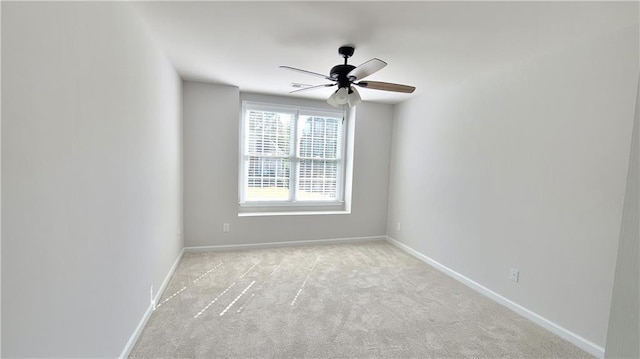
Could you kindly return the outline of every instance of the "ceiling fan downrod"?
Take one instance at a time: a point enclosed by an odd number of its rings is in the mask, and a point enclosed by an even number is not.
[[[338,83],[338,88],[349,88],[352,80],[347,76],[352,70],[356,68],[355,66],[347,64],[348,59],[354,54],[355,48],[350,45],[346,45],[339,48],[338,52],[344,59],[344,64],[337,65],[333,67],[330,71],[330,78]]]

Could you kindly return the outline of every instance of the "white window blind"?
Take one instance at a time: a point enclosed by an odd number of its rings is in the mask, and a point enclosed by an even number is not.
[[[344,178],[344,164],[343,160],[344,142],[343,119],[340,112],[271,106],[265,104],[243,103],[243,132],[241,189],[240,204],[311,204],[334,203],[342,201]]]

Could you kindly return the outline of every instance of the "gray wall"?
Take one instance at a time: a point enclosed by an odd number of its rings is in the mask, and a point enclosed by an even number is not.
[[[118,357],[150,304],[150,286],[159,287],[184,244],[178,237],[181,225],[181,80],[124,3],[50,3],[2,2],[2,337],[2,357]]]
[[[397,106],[394,120],[388,225],[390,236],[493,291],[571,331],[602,348],[605,344],[630,147],[638,68],[638,27],[605,38],[564,48],[506,67],[501,67],[437,94],[421,97]],[[520,283],[509,282],[509,268],[520,269]]]
[[[606,358],[640,358],[640,303],[639,299],[640,285],[639,265],[640,217],[639,167],[640,163],[640,148],[638,143],[640,132],[640,83],[639,81],[637,94],[634,127],[624,207],[618,252],[613,294],[605,354]]]
[[[364,103],[358,106],[356,115],[352,207],[351,214],[250,217],[238,217],[238,161],[240,113],[240,94],[238,88],[194,82],[184,82],[184,118],[185,246],[198,246],[261,243],[374,236],[384,236],[386,232],[386,215],[389,161],[392,121],[392,106],[388,105]],[[258,95],[242,94],[248,99],[255,101],[269,101],[310,106],[329,106],[324,102]],[[230,223],[231,230],[228,234],[222,232],[223,223]]]

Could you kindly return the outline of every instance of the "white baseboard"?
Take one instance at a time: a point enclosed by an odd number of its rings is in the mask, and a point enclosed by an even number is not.
[[[243,250],[252,249],[271,248],[291,246],[299,246],[319,244],[355,243],[358,243],[374,241],[386,240],[386,235],[381,235],[379,236],[359,237],[326,239],[276,242],[249,244],[221,245],[184,247],[185,252],[195,252],[217,250]]]
[[[185,249],[183,248],[180,252],[177,257],[165,278],[159,289],[154,297],[153,303],[150,303],[142,318],[123,349],[119,357],[120,359],[124,359],[128,357],[140,335],[151,315],[155,309],[155,303],[157,303],[161,297],[167,285],[174,273],[184,253]]]
[[[445,274],[455,279],[498,303],[503,305],[535,323],[593,355],[601,359],[604,359],[604,348],[564,328],[532,311],[506,298],[461,274],[432,259],[410,247],[386,235],[386,240],[409,254],[426,263],[434,267]]]
[[[185,250],[184,246],[178,255],[169,271],[157,292],[154,298],[154,303],[158,303],[164,292],[169,282],[176,270],[185,251]]]
[[[142,331],[150,317],[154,309],[152,304],[150,304],[143,316],[141,320],[126,344],[121,353],[119,357],[121,359],[126,359],[129,355],[135,344]]]

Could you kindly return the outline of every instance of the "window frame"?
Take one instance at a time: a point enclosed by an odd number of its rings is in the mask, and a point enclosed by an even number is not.
[[[345,193],[347,166],[347,114],[339,110],[290,105],[243,100],[241,108],[240,121],[239,179],[238,184],[239,214],[245,209],[259,213],[269,214],[269,212],[295,211],[326,212],[345,210]],[[282,156],[276,156],[280,158],[288,158],[290,162],[289,175],[289,200],[268,200],[252,201],[246,200],[246,190],[248,186],[249,177],[247,173],[248,155],[247,140],[248,122],[246,114],[250,110],[289,113],[293,115],[291,140],[293,141],[291,152],[288,157]],[[339,144],[337,150],[339,154],[335,160],[337,164],[336,189],[336,200],[297,200],[296,196],[298,192],[300,170],[299,162],[309,159],[299,156],[299,138],[298,129],[301,116],[312,116],[343,119],[339,131]],[[323,158],[322,160],[329,161],[333,160]]]

